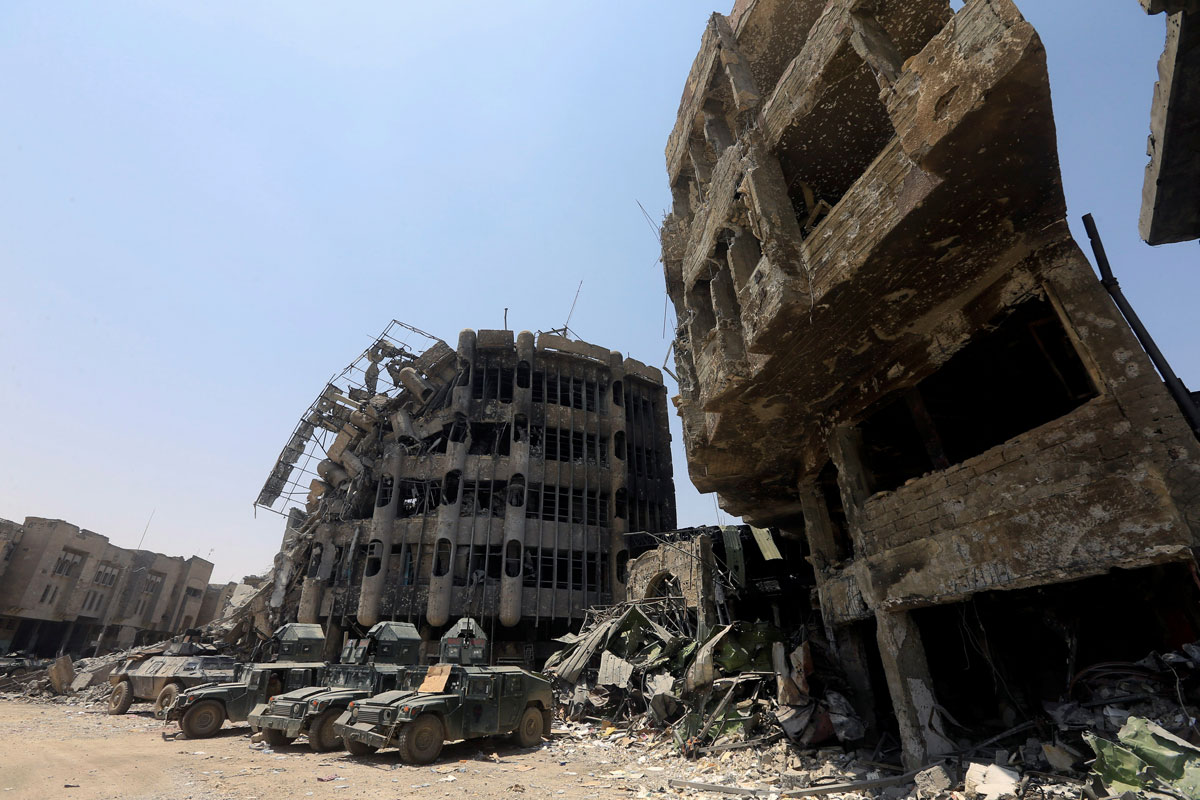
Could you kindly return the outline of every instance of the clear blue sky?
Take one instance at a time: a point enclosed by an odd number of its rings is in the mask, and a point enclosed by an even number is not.
[[[252,509],[253,500],[293,425],[329,375],[343,367],[394,316],[453,342],[460,328],[501,327],[504,306],[515,329],[562,325],[579,280],[585,284],[571,325],[583,338],[661,365],[669,343],[663,333],[664,289],[655,238],[635,201],[657,218],[670,203],[662,151],[708,14],[712,2],[480,3],[157,2],[56,3],[8,1],[0,17],[0,265],[0,517],[61,517],[132,547],[156,508],[144,546],[173,554],[196,553],[215,561],[214,581],[267,567],[282,535],[282,518]],[[1123,286],[1185,382],[1200,389],[1194,306],[1200,284],[1197,244],[1149,248],[1135,234],[1151,96],[1164,19],[1145,17],[1135,0],[1027,0],[1022,5],[1047,45],[1072,229],[1085,242],[1078,216],[1094,212]],[[680,525],[714,521],[713,499],[691,489],[678,445],[675,453]]]

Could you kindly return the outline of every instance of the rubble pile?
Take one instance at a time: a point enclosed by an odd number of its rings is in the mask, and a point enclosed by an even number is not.
[[[604,730],[667,731],[676,749],[690,756],[787,739],[803,747],[835,740],[846,744],[863,739],[866,730],[844,695],[837,691],[838,677],[830,671],[817,672],[814,654],[821,650],[801,627],[792,641],[771,624],[736,621],[698,637],[682,604],[675,597],[656,600],[632,601],[605,608],[594,608],[579,634],[569,634],[558,639],[566,646],[548,660],[544,670],[554,678],[566,719],[577,721],[593,719],[607,726]]]
[[[1045,710],[1062,731],[1089,731],[1111,738],[1116,736],[1130,718],[1139,717],[1151,720],[1171,734],[1200,742],[1200,728],[1196,725],[1200,716],[1200,641],[1182,646],[1180,651],[1160,655],[1155,652],[1136,662],[1110,662],[1093,665],[1079,672],[1070,684],[1067,697],[1061,702],[1045,704]]]

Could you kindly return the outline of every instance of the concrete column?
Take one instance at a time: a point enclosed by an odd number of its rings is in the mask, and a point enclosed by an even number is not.
[[[458,471],[458,487],[452,500],[447,499],[447,478],[443,479],[442,505],[439,509],[434,546],[433,569],[430,580],[426,617],[429,624],[436,627],[446,624],[449,620],[458,529],[464,482],[467,477],[464,473],[469,447],[469,435],[462,435],[461,441],[448,443],[447,476],[453,471]],[[465,385],[454,386],[452,406],[457,413],[458,424],[468,425],[472,387],[469,379]],[[468,366],[472,372],[476,369],[475,356],[476,333],[468,329],[460,333],[458,348],[459,366]],[[439,548],[448,550],[448,560],[444,574],[437,574]]]
[[[856,554],[864,552],[858,525],[858,517],[860,509],[873,492],[872,479],[864,458],[862,433],[857,427],[844,426],[835,429],[830,437],[828,445],[831,458],[838,471],[838,485],[847,519],[850,537]]]
[[[806,537],[810,553],[809,559],[818,573],[822,572],[826,567],[840,561],[833,525],[827,506],[814,480],[807,479],[800,482],[797,489],[802,508]]]
[[[626,410],[623,390],[625,374],[623,355],[618,351],[610,351],[610,378],[608,411],[608,419],[611,432],[609,467],[609,493],[613,506],[610,525],[610,536],[608,557],[611,595],[613,604],[623,602],[626,598],[626,584],[620,579],[621,562],[628,563],[628,552],[624,535],[628,530],[629,507],[634,501],[633,492],[628,485],[628,460],[630,453],[627,445],[624,459],[618,459],[615,446],[617,434],[626,435]],[[617,499],[619,492],[625,496],[624,516],[617,517],[618,506]]]
[[[518,364],[513,393],[510,456],[511,469],[504,521],[504,544],[502,550],[502,568],[499,617],[502,625],[511,626],[518,624],[521,618],[524,564],[524,543],[528,490],[528,472],[530,460],[529,428],[532,411],[532,378],[534,354],[534,335],[528,331],[520,331],[516,341]]]
[[[368,545],[368,555],[361,587],[357,617],[359,624],[368,628],[380,621],[384,591],[386,586],[394,527],[399,505],[399,488],[403,459],[402,448],[396,443],[392,443],[387,449],[384,460],[386,466],[379,477],[376,502],[371,523],[371,532]]]
[[[331,615],[325,626],[325,640],[323,657],[325,661],[333,663],[338,661],[340,656],[344,632],[344,628],[337,622],[332,614]]]
[[[322,524],[317,529],[314,539],[314,552],[302,585],[297,617],[299,623],[317,623],[324,594],[326,579],[332,568],[334,549],[332,542],[332,525]]]
[[[925,765],[931,757],[955,751],[955,744],[944,735],[940,717],[934,707],[936,703],[932,681],[919,631],[908,612],[889,613],[880,611],[876,613],[878,644],[901,737],[903,760],[906,767],[913,769]]]

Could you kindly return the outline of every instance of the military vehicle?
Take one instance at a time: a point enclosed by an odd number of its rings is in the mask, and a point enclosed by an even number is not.
[[[236,665],[234,657],[220,654],[218,648],[200,641],[195,635],[186,635],[161,646],[144,648],[123,661],[110,675],[109,682],[113,686],[109,699],[108,714],[125,714],[135,700],[153,701],[156,715],[172,703],[181,691],[205,683],[233,679]]]
[[[346,709],[349,703],[385,691],[419,685],[426,669],[419,665],[421,637],[411,623],[379,622],[369,630],[366,639],[350,639],[343,649],[338,664],[329,666],[324,686],[311,686],[277,695],[255,707],[248,719],[251,725],[261,731],[266,742],[274,746],[290,743],[303,733],[307,734],[310,748],[318,753],[341,748],[341,741],[332,724]]]
[[[363,755],[388,746],[397,746],[402,762],[425,765],[437,759],[445,741],[511,734],[522,747],[532,747],[550,732],[553,700],[550,683],[545,677],[518,667],[488,667],[487,640],[475,620],[465,619],[454,625],[440,641],[440,663],[428,668],[416,689],[400,688],[352,703],[333,725],[351,755]]]
[[[324,660],[324,632],[319,624],[290,623],[282,626],[273,634],[272,641],[276,646],[275,661],[239,665],[233,681],[200,685],[180,694],[163,714],[166,720],[179,722],[180,728],[189,739],[209,738],[220,729],[226,719],[235,722],[245,721],[253,708],[268,698],[283,691],[312,685],[323,681],[326,668]]]
[[[29,653],[17,652],[0,657],[0,677],[9,677],[14,678],[19,677],[27,673],[44,669],[52,662],[37,657]]]

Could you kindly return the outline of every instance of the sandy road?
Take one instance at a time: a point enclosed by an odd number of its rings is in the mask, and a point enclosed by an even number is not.
[[[564,764],[552,745],[525,751],[501,739],[448,745],[437,763],[426,768],[401,765],[393,750],[356,760],[342,753],[315,754],[303,743],[274,750],[252,749],[246,725],[226,726],[218,736],[206,740],[164,739],[178,730],[155,720],[145,711],[112,718],[100,710],[29,702],[0,700],[0,800],[106,800],[110,798],[192,800],[239,800],[301,798],[328,800],[419,798],[607,798],[633,795],[639,787],[606,778],[613,765],[576,756]]]

